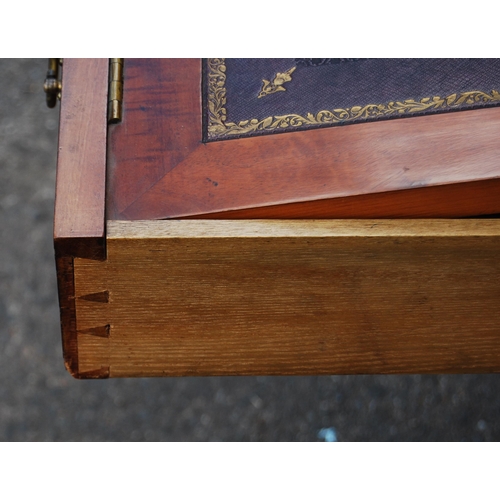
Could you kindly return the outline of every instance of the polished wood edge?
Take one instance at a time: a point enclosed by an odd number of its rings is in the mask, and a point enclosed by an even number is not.
[[[467,217],[500,213],[500,178],[463,183],[435,186],[397,191],[337,198],[322,199],[305,202],[278,204],[246,209],[222,211],[184,217],[178,219],[321,219],[344,218],[354,219],[363,218],[442,218]]]
[[[74,281],[74,258],[66,256],[58,256],[56,253],[56,262],[60,316],[62,339],[63,357],[66,368],[73,377],[78,378],[78,350],[76,324],[75,290]]]
[[[65,59],[62,89],[56,186],[54,225],[54,238],[57,255],[101,259],[105,259],[105,192],[106,170],[107,101],[109,64],[107,59]]]
[[[169,220],[125,221],[107,221],[107,240],[129,239],[134,240],[149,240],[171,238],[201,239],[206,238],[275,238],[280,237],[313,238],[336,237],[377,237],[400,238],[429,237],[483,237],[500,236],[500,219],[379,219],[366,220],[338,219],[340,220],[244,220]]]

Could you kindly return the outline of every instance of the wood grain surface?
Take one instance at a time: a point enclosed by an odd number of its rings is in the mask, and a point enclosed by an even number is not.
[[[106,135],[107,127],[106,113],[107,109],[108,59],[65,59],[64,63],[57,170],[54,231],[54,238],[59,254],[87,257],[103,257],[103,250],[105,230]]]
[[[109,143],[108,220],[139,220],[207,216],[213,218],[286,218],[455,217],[500,212],[500,143],[497,138],[500,127],[500,108],[493,108],[400,119],[202,144],[201,61],[196,59],[137,60],[128,58],[125,62],[124,121],[113,129]]]
[[[76,327],[78,331],[78,377],[250,374],[419,373],[495,372],[500,370],[500,309],[497,304],[500,290],[500,220],[373,221],[179,221],[109,222],[108,227],[108,259],[103,262],[75,258]]]

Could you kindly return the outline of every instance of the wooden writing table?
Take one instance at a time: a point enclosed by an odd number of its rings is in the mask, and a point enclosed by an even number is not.
[[[192,60],[162,61],[156,82],[145,89],[140,76],[154,67],[145,61],[126,62],[123,123],[107,125],[108,60],[89,59],[64,61],[54,233],[65,364],[77,378],[189,375],[210,375],[494,372],[500,370],[500,260],[500,220],[453,217],[499,211],[500,108],[486,109],[210,143],[201,142],[200,64]],[[327,191],[334,176],[337,193]]]

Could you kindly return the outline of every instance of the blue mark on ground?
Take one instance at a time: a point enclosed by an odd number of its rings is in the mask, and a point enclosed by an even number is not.
[[[326,442],[337,442],[337,436],[336,431],[334,427],[330,427],[328,428],[323,428],[318,432],[317,436],[318,438],[323,440]]]

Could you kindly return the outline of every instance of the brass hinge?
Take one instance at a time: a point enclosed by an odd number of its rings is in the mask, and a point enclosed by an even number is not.
[[[60,66],[62,66],[62,59],[56,58],[48,58],[48,68],[44,85],[44,90],[46,94],[46,103],[49,108],[53,108],[56,106],[57,100],[61,98],[61,92],[62,86],[60,78]]]
[[[108,123],[116,123],[122,120],[123,85],[123,71],[124,59],[112,58],[110,61],[110,74],[109,87],[108,110]]]

